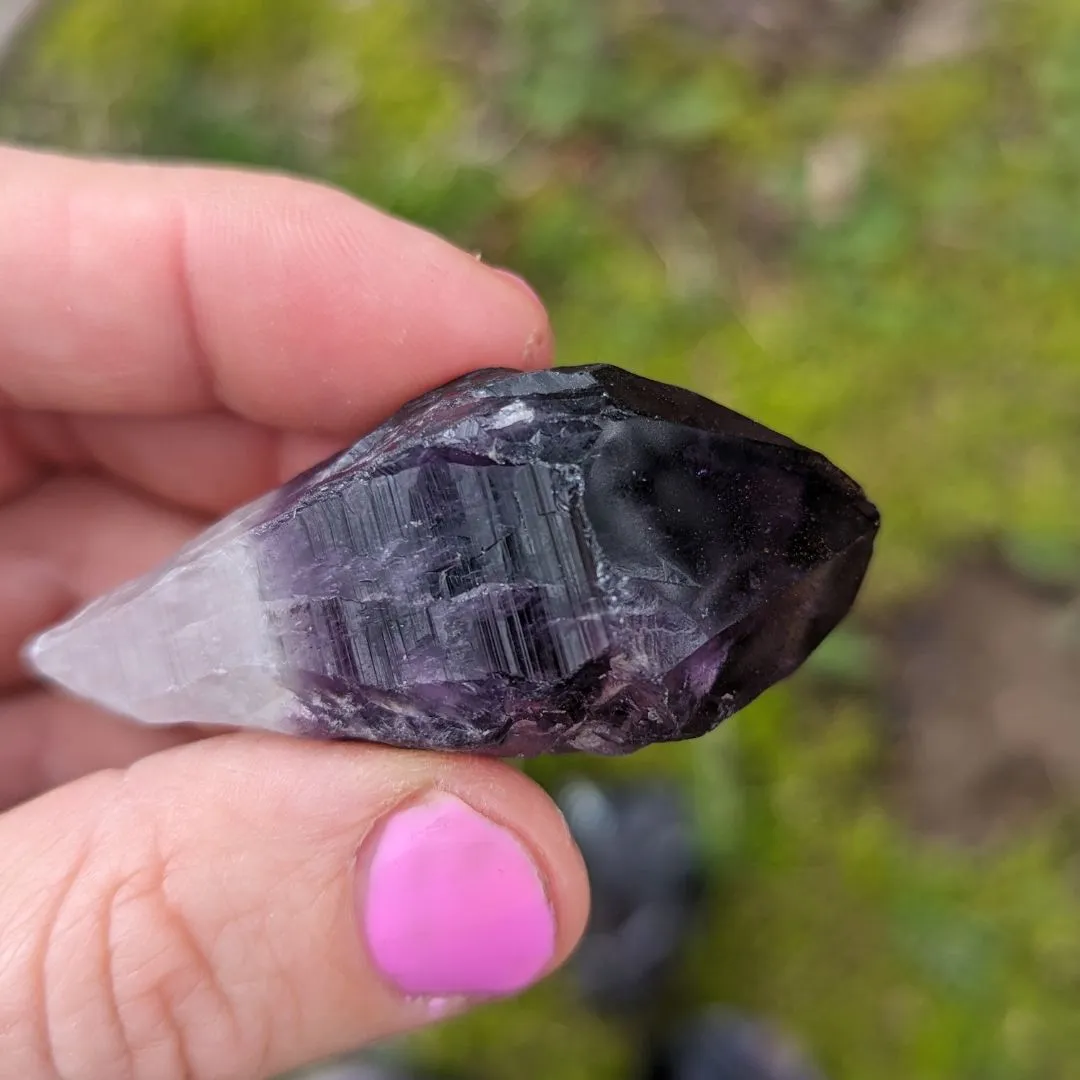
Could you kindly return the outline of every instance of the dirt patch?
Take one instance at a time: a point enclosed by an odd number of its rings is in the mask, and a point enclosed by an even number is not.
[[[687,26],[696,33],[724,39],[753,60],[765,73],[780,77],[794,71],[821,66],[861,69],[872,67],[887,56],[900,27],[902,16],[913,0],[868,0],[854,5],[847,0],[660,0],[659,10],[672,19]]]
[[[962,841],[980,841],[1028,824],[1053,806],[1080,800],[1080,593],[1034,588],[994,559],[981,558],[957,569],[938,591],[905,611],[888,632],[894,741],[889,766],[891,786],[902,809],[919,831]]]

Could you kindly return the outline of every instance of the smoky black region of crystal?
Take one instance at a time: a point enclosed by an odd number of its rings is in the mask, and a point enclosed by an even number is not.
[[[798,666],[851,608],[869,563],[880,517],[857,484],[819,454],[699,395],[604,365],[525,373],[499,369],[476,372],[417,398],[369,436],[285,486],[253,532],[263,601],[301,733],[411,747],[527,756],[576,750],[621,755],[652,743],[701,736]]]

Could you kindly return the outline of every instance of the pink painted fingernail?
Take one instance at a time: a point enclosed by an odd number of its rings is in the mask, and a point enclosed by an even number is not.
[[[357,883],[360,916],[372,961],[405,995],[498,997],[521,990],[536,980],[550,963],[555,949],[555,919],[536,868],[519,839],[454,797],[442,796],[399,812],[383,825],[364,877]]]

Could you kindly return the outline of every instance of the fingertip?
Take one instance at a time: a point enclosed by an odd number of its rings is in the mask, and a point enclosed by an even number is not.
[[[554,346],[553,334],[547,310],[539,294],[523,277],[512,271],[499,267],[490,267],[491,271],[500,281],[518,294],[518,303],[525,302],[522,306],[526,309],[521,317],[522,325],[532,327],[526,339],[521,359],[521,367],[532,370],[550,366],[553,360]]]
[[[467,372],[482,367],[542,368],[552,361],[552,333],[547,313],[536,294],[431,232],[389,216],[333,188],[276,177],[232,177],[233,191],[248,189],[251,204],[239,211],[233,198],[189,198],[186,227],[186,268],[194,334],[213,367],[217,397],[237,413],[276,426],[313,431],[354,433],[389,415],[404,401]]]

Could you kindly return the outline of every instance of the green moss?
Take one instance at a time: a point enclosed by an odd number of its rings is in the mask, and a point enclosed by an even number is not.
[[[502,1003],[475,1012],[451,1024],[427,1032],[415,1039],[413,1050],[420,1060],[440,1067],[451,1063],[475,1076],[497,1078],[511,1074],[524,1080],[549,1080],[554,1076],[575,1080],[622,1080],[628,1075],[632,1052],[620,1030],[588,1013],[576,998],[571,984],[563,977],[558,977],[511,1003]]]
[[[1080,16],[1068,0],[1002,5],[988,47],[968,58],[919,70],[857,76],[809,68],[771,86],[721,40],[659,27],[643,2],[597,5],[561,0],[441,7],[403,0],[342,5],[325,0],[80,1],[59,7],[0,114],[0,130],[31,139],[279,166],[332,180],[529,276],[550,303],[563,362],[611,361],[702,389],[827,452],[862,480],[884,509],[885,529],[865,604],[868,612],[931,581],[954,550],[988,535],[1003,537],[1017,562],[1054,581],[1074,574],[1080,538],[1076,477],[1080,475],[1080,218]],[[1016,1080],[1072,1076],[1080,1049],[1080,929],[1060,838],[1051,826],[998,850],[964,858],[918,844],[885,812],[873,780],[878,721],[862,696],[876,678],[876,655],[856,632],[834,639],[817,672],[850,691],[821,716],[810,673],[771,693],[718,736],[617,762],[536,762],[529,770],[553,785],[571,768],[618,779],[661,771],[681,782],[694,804],[718,899],[669,1006],[726,999],[780,1018],[803,1036],[836,1080]],[[487,1009],[423,1035],[415,1052],[478,1077],[623,1077],[633,1049],[623,1033],[582,1011],[567,981],[555,981],[519,1001]],[[804,208],[804,160],[811,145],[839,130],[866,144],[867,172],[840,220],[815,224]],[[773,232],[747,235],[746,219],[764,204]]]

